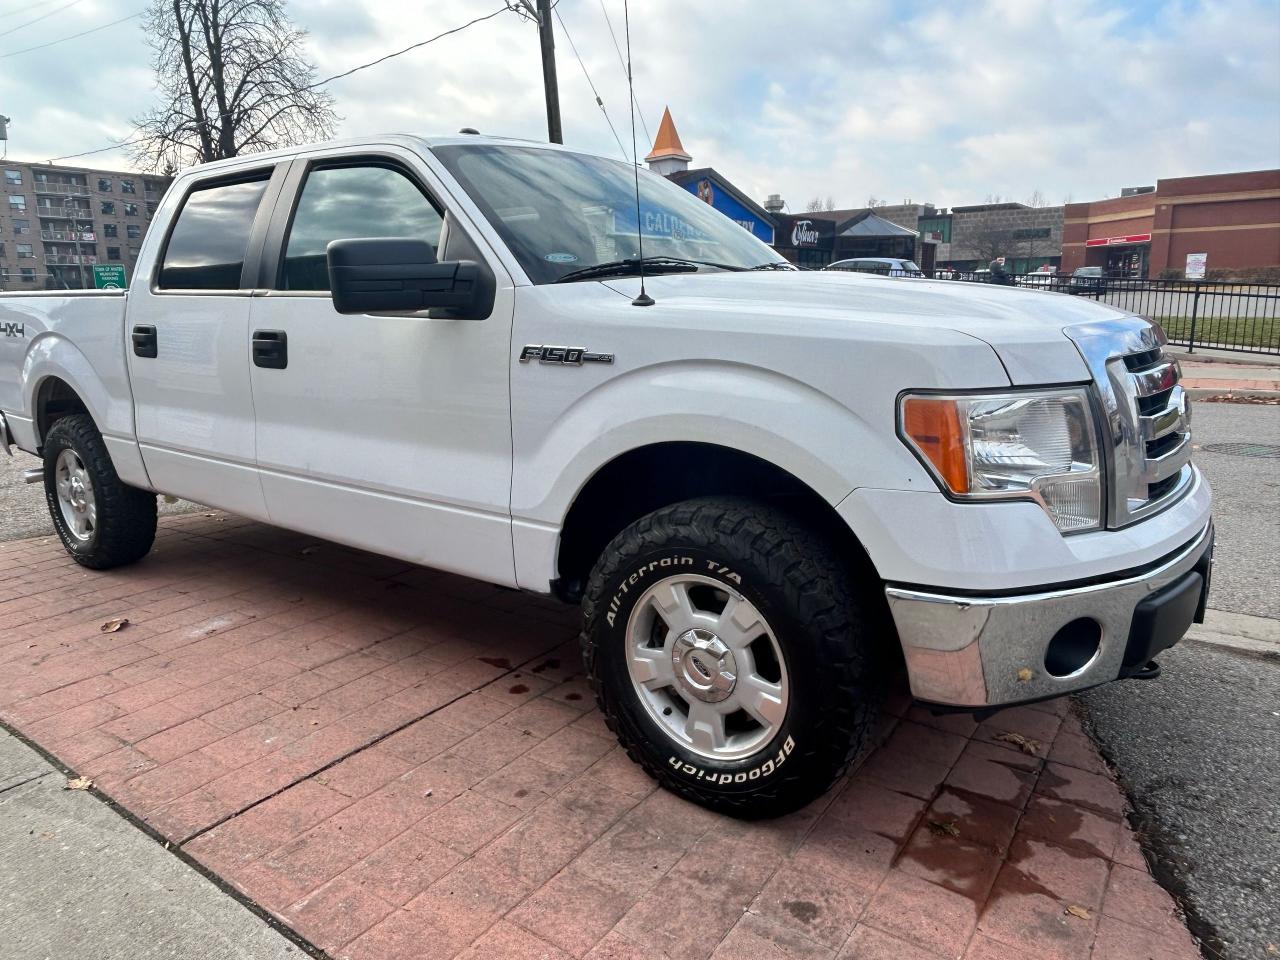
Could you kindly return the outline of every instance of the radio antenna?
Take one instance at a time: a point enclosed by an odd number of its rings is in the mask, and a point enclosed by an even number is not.
[[[628,0],[624,0],[624,15],[627,55],[627,73],[630,101],[630,119],[633,154],[632,160],[635,185],[635,203],[637,222],[638,260],[640,283],[640,290],[638,295],[631,303],[636,306],[652,306],[656,302],[645,292],[645,281],[639,178],[638,155],[636,144],[635,101],[633,85],[631,51],[629,28],[629,11]]]

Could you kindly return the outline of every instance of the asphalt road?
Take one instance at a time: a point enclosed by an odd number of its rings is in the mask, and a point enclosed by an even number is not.
[[[1241,960],[1274,957],[1267,945],[1280,949],[1280,651],[1262,657],[1187,641],[1159,657],[1164,673],[1155,682],[1127,681],[1102,687],[1080,697],[1094,735],[1124,783],[1135,809],[1135,824],[1156,856],[1156,873],[1189,907],[1193,931],[1207,941],[1206,956]],[[1231,612],[1277,618],[1280,614],[1280,460],[1213,453],[1204,446],[1217,443],[1280,444],[1280,407],[1201,403],[1194,406],[1195,457],[1214,487],[1217,546],[1211,606]]]

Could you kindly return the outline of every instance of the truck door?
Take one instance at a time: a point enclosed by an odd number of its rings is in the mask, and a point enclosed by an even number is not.
[[[158,265],[149,281],[135,282],[127,304],[127,351],[139,443],[151,483],[157,489],[255,518],[267,517],[255,460],[255,427],[249,377],[248,329],[253,277],[257,270],[254,243],[260,251],[274,200],[287,171],[288,163],[221,174],[191,182],[154,260]]]
[[[387,555],[506,584],[515,584],[509,510],[511,463],[509,385],[512,283],[495,258],[488,259],[497,276],[495,307],[489,318],[477,321],[408,316],[339,315],[331,302],[325,250],[335,239],[388,237],[430,239],[440,259],[477,259],[481,255],[442,202],[443,190],[424,162],[410,151],[388,147],[373,155],[365,150],[296,158],[267,238],[259,285],[268,291],[253,300],[250,325],[251,377],[257,424],[257,459],[270,521]]]

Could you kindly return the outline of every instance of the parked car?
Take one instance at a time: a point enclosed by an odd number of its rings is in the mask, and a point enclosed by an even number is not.
[[[897,258],[873,258],[855,258],[835,261],[822,269],[829,271],[845,271],[878,274],[884,276],[913,277],[923,277],[923,273],[913,261]]]
[[[1070,693],[1121,677],[1155,677],[1154,657],[1204,616],[1213,539],[1210,486],[1192,463],[1185,395],[1159,325],[1106,305],[970,284],[915,284],[849,271],[798,272],[736,223],[663,178],[624,164],[557,146],[471,136],[358,139],[244,156],[184,170],[168,189],[145,236],[131,289],[0,295],[0,445],[34,453],[56,534],[74,561],[96,571],[139,561],[153,546],[159,492],[389,556],[582,605],[585,664],[607,723],[637,762],[666,788],[714,809],[745,816],[776,815],[805,805],[837,781],[878,727],[877,697],[903,662],[915,697],[937,708],[978,711]]]
[[[1039,269],[1031,273],[1020,275],[1015,278],[1016,285],[1044,290],[1053,289],[1057,283],[1057,277],[1053,267]]]
[[[1106,278],[1102,267],[1096,266],[1085,266],[1074,269],[1067,286],[1067,293],[1094,295],[1099,296],[1105,293],[1107,288]]]

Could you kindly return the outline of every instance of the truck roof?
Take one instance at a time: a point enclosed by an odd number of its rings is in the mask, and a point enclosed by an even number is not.
[[[451,145],[473,145],[481,143],[540,148],[576,153],[588,152],[548,142],[508,137],[487,136],[477,134],[423,135],[392,133],[322,141],[269,151],[254,153],[192,166],[182,171],[178,176],[187,175],[195,171],[204,172],[278,158],[287,158],[316,149],[383,144],[391,144],[420,149],[424,146],[428,149]]]

